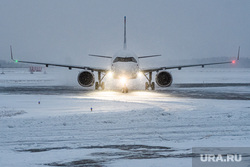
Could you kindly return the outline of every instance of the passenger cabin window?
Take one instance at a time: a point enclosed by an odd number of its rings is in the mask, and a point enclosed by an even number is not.
[[[136,59],[133,57],[116,57],[113,62],[113,63],[120,62],[132,62],[137,63]]]

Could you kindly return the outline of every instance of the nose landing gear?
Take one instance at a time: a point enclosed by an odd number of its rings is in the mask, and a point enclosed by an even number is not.
[[[124,87],[122,89],[122,93],[128,93],[128,89],[126,85],[124,85]]]

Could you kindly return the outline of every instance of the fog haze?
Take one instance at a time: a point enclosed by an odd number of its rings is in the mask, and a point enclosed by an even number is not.
[[[13,51],[16,59],[33,61],[50,62],[62,64],[72,64],[94,66],[101,66],[109,64],[109,60],[88,57],[88,53],[95,54],[112,55],[118,50],[122,49],[123,41],[123,17],[127,15],[127,41],[128,49],[133,51],[138,55],[162,54],[162,57],[147,60],[146,63],[152,63],[152,65],[169,65],[167,60],[177,60],[197,58],[224,57],[231,57],[236,56],[238,47],[240,44],[242,57],[249,57],[250,49],[250,27],[250,1],[246,0],[179,0],[175,1],[159,0],[152,1],[146,0],[131,0],[127,1],[117,0],[76,0],[72,1],[64,0],[0,0],[0,59],[9,61],[10,57],[9,49],[9,45],[13,45]]]

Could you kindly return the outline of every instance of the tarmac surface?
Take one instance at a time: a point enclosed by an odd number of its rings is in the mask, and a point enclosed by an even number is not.
[[[250,83],[213,83],[199,84],[195,83],[193,84],[187,83],[189,84],[175,84],[170,87],[166,88],[156,88],[155,92],[162,93],[174,97],[194,98],[199,99],[213,99],[236,100],[250,100]],[[14,94],[45,95],[83,95],[86,93],[94,92],[95,90],[91,89],[87,89],[71,86],[19,86],[1,87],[0,85],[0,93],[9,94]],[[121,90],[114,90],[115,92],[119,92]],[[128,92],[133,92],[137,90],[131,90]],[[236,87],[238,91],[234,91]],[[143,91],[142,89],[138,91]],[[242,92],[241,90],[242,87]],[[100,91],[102,90],[97,90]],[[149,91],[152,92],[154,91]]]

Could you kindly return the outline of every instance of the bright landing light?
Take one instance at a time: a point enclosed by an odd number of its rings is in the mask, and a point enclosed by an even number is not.
[[[113,75],[113,71],[112,73],[111,71],[107,73],[108,77],[112,77]]]
[[[137,75],[138,77],[142,77],[143,75],[143,73],[142,72],[138,72]]]
[[[127,80],[127,78],[125,77],[121,77],[120,80],[121,84],[126,84]]]
[[[233,59],[232,64],[235,64],[237,62],[234,60]]]

